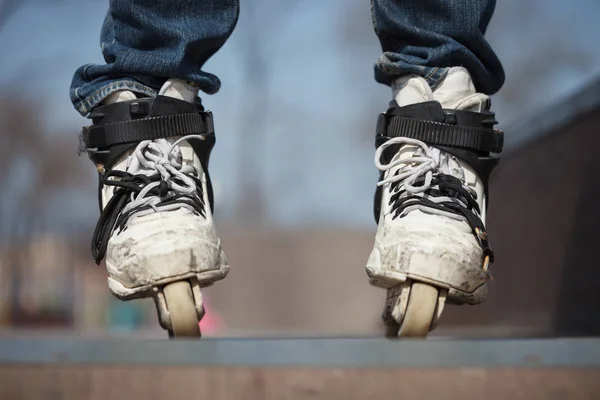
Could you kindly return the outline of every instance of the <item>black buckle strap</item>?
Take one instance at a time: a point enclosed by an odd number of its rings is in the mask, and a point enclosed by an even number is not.
[[[203,112],[201,113],[191,113],[149,117],[133,120],[84,127],[81,134],[82,144],[86,147],[81,150],[95,150],[128,143],[134,143],[146,140],[153,140],[161,138],[194,134],[214,134],[214,128],[212,112]]]
[[[494,153],[501,153],[503,146],[504,135],[502,131],[481,127],[457,125],[423,120],[386,114],[387,113],[383,113],[378,116],[377,125],[377,135],[389,137],[405,137],[420,140],[429,145],[455,147],[472,150]]]

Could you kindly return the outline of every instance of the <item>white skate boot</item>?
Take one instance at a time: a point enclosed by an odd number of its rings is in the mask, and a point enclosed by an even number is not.
[[[208,173],[208,161],[215,139],[211,113],[205,111],[197,101],[197,89],[178,80],[168,80],[155,98],[137,98],[132,92],[124,91],[115,93],[90,114],[94,125],[84,128],[82,135],[84,149],[98,168],[100,181],[99,198],[101,213],[93,238],[92,252],[97,264],[105,257],[110,291],[118,298],[124,300],[154,296],[161,326],[169,332],[170,337],[189,336],[200,336],[199,321],[205,313],[200,288],[211,284],[227,275],[229,268],[212,220],[212,190]]]
[[[378,118],[375,163],[381,172],[375,199],[375,215],[378,225],[374,248],[368,260],[366,270],[371,283],[388,290],[383,316],[389,335],[425,337],[437,324],[446,302],[457,304],[479,304],[487,298],[488,265],[493,261],[493,254],[487,240],[485,225],[488,179],[499,158],[491,155],[502,151],[503,133],[494,129],[494,114],[488,111],[490,103],[487,96],[476,92],[470,76],[464,68],[452,68],[444,80],[432,90],[422,77],[408,76],[398,79],[392,87],[395,100],[387,111]]]

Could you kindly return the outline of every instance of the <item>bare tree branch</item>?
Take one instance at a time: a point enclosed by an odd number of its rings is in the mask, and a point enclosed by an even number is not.
[[[11,215],[18,215],[34,220],[43,214],[45,204],[54,196],[66,190],[83,186],[87,180],[86,170],[80,167],[84,161],[77,158],[74,137],[47,132],[37,110],[41,108],[30,99],[19,96],[17,92],[4,87],[0,99],[0,172],[0,185],[3,189],[0,193],[0,203],[4,212],[8,202],[17,208],[9,211]],[[28,172],[13,169],[27,165]],[[0,221],[8,220],[4,216],[0,215]]]
[[[6,22],[9,18],[22,3],[21,1],[17,0],[3,0],[0,4],[0,31],[4,26]]]
[[[280,37],[277,33],[280,27],[298,7],[298,2],[291,0],[286,1],[276,0],[264,0],[250,3],[246,6],[247,11],[244,16],[248,22],[243,28],[245,32],[240,43],[241,66],[243,66],[245,78],[243,80],[246,87],[242,90],[245,94],[246,99],[242,112],[241,121],[251,140],[239,141],[243,145],[240,149],[239,164],[241,193],[237,209],[238,219],[242,219],[248,222],[256,222],[262,220],[264,216],[264,194],[262,188],[262,179],[258,162],[261,158],[260,154],[264,147],[264,137],[270,102],[269,91],[269,70],[270,66],[269,55]],[[268,25],[265,21],[272,21]]]

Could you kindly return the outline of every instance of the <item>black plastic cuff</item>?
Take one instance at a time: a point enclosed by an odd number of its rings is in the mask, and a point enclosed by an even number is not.
[[[83,143],[87,149],[97,149],[129,143],[136,143],[145,140],[153,140],[161,138],[179,136],[184,136],[192,134],[214,134],[214,129],[212,113],[208,112],[200,113],[180,114],[143,118],[141,119],[84,127],[82,134],[82,139]]]
[[[498,130],[483,127],[465,126],[422,120],[411,118],[391,115],[383,113],[379,115],[377,123],[377,135],[385,136],[390,138],[395,137],[405,137],[419,140],[429,145],[438,146],[446,146],[493,153],[501,153],[503,146],[503,132]]]

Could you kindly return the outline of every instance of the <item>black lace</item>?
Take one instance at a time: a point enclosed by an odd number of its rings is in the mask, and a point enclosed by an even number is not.
[[[177,194],[170,191],[168,183],[160,178],[159,173],[152,177],[138,174],[133,175],[124,171],[113,170],[99,174],[101,185],[114,187],[114,194],[102,211],[96,226],[92,240],[92,254],[97,264],[104,258],[110,236],[114,230],[123,230],[129,217],[138,212],[152,208],[148,206],[141,206],[124,213],[120,213],[131,200],[131,193],[138,193],[150,183],[160,181],[159,185],[148,192],[147,196],[157,196],[162,200],[154,206],[159,207],[175,204],[186,204],[190,206],[202,217],[206,217],[205,207],[203,203],[202,184],[200,179],[196,175],[186,174],[196,182],[196,191],[192,194]],[[182,183],[174,176],[171,180],[176,183]],[[112,177],[119,180],[108,179]]]
[[[476,193],[470,193],[463,185],[462,181],[454,176],[438,172],[434,174],[429,188],[424,191],[421,195],[409,195],[402,197],[405,191],[401,186],[402,181],[396,181],[391,183],[390,190],[393,193],[388,203],[392,208],[392,218],[395,219],[403,216],[402,214],[405,209],[417,205],[435,209],[454,214],[463,216],[471,228],[473,234],[483,250],[484,260],[487,256],[489,262],[493,262],[494,256],[488,241],[485,227],[478,215],[480,212],[480,208],[477,202],[477,197]],[[444,197],[453,198],[459,200],[460,202],[450,200],[438,202],[432,201],[429,197]],[[420,176],[413,185],[414,187],[424,184],[425,178]]]

